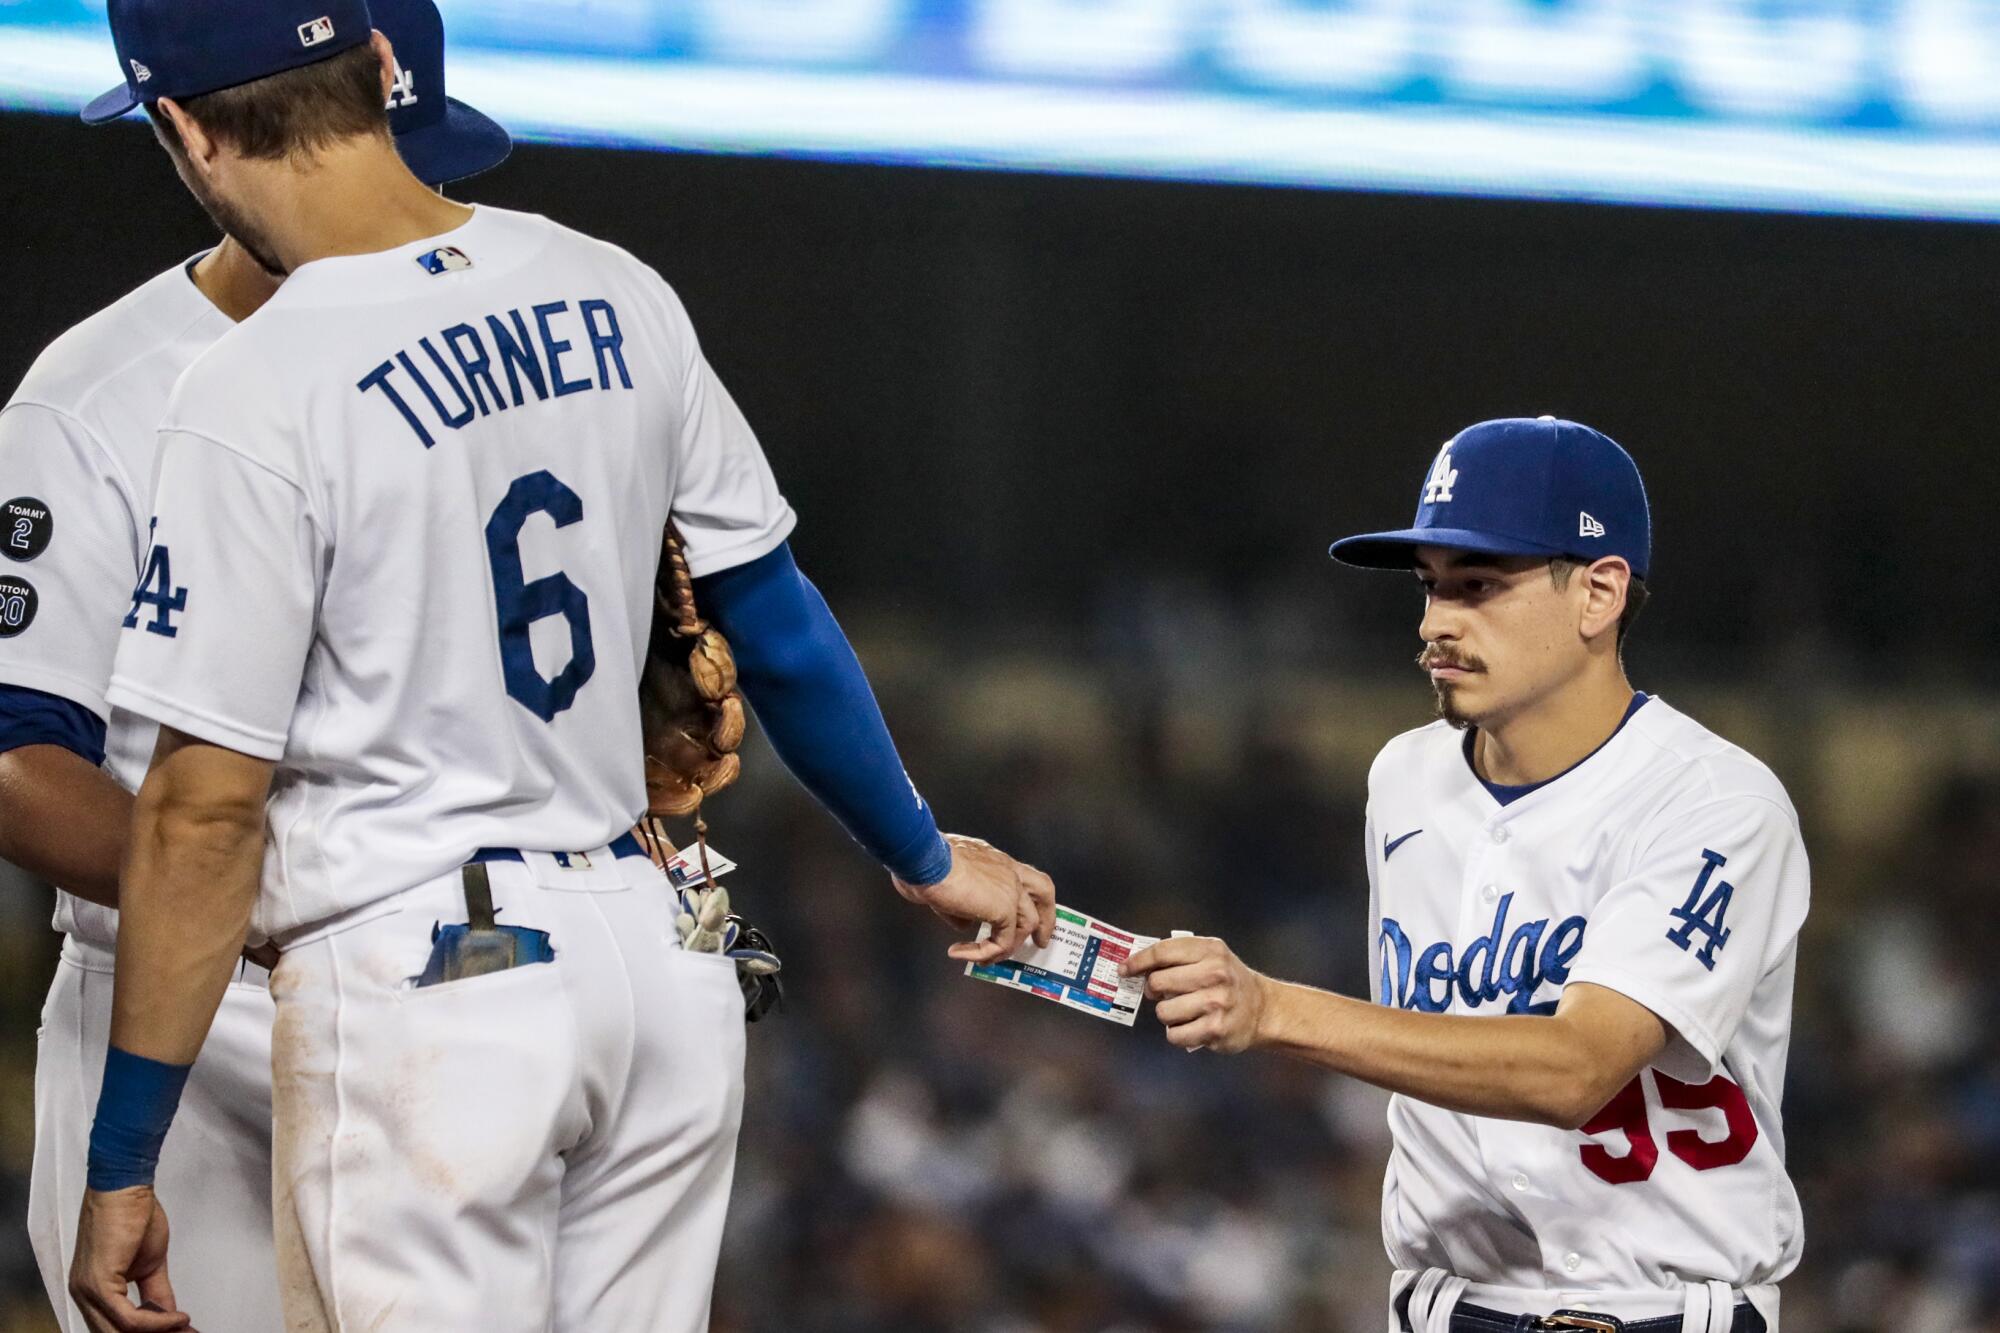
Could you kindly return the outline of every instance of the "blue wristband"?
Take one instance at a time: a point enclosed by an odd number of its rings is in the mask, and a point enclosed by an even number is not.
[[[87,1186],[91,1191],[105,1192],[152,1184],[161,1148],[178,1107],[191,1067],[170,1065],[140,1057],[114,1047],[107,1052],[103,1082],[89,1144]]]

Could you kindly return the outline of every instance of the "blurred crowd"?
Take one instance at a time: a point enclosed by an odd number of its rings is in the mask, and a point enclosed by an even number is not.
[[[787,960],[789,1010],[752,1030],[745,1134],[715,1313],[718,1333],[1378,1333],[1388,1272],[1377,1224],[1386,1135],[1380,1094],[1273,1058],[1187,1055],[1168,1047],[1148,1011],[1131,1031],[966,978],[944,955],[949,933],[904,901],[756,746],[744,783],[710,807],[714,843],[743,865],[732,886],[740,908],[771,930]],[[1801,808],[1815,860],[1815,908],[1804,947],[1786,1109],[1789,1157],[1807,1206],[1807,1261],[1784,1291],[1788,1326],[1832,1333],[2000,1333],[2000,913],[2000,765],[1904,766],[1901,814],[1861,836],[1841,825],[1855,802],[1815,798],[1835,777],[1867,787],[1876,774],[1802,772],[1771,755]],[[911,768],[948,826],[985,836],[1052,873],[1063,900],[1144,934],[1183,929],[1226,935],[1253,964],[1295,980],[1362,992],[1371,959],[1360,845],[1364,766],[1379,742],[1426,717],[1418,679],[1384,688],[1385,705],[1316,718],[1251,706],[1218,734],[1185,715],[1175,681],[1104,676],[1074,685],[1004,670],[946,672],[863,643]],[[0,1333],[49,1328],[23,1234],[34,1021],[54,951],[40,893],[20,887],[1,906],[0,1211]],[[1902,738],[1921,757],[1926,739],[1915,725]]]

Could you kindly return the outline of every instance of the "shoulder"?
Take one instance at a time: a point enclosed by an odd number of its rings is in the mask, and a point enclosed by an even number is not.
[[[1464,734],[1442,721],[1435,721],[1423,727],[1404,732],[1390,740],[1378,753],[1370,767],[1368,785],[1371,798],[1389,783],[1404,788],[1413,782],[1445,776],[1461,768]]]
[[[306,404],[298,389],[302,377],[287,370],[283,338],[273,339],[255,316],[228,331],[186,365],[165,404],[159,424],[160,434],[192,437],[220,447],[298,482],[302,471],[295,454]]]
[[[194,288],[178,265],[68,329],[45,348],[22,380],[9,405],[35,405],[72,418],[95,432],[122,433],[123,417],[158,412],[174,382],[200,344],[195,329],[221,317]]]
[[[559,253],[583,263],[626,272],[664,284],[657,272],[622,246],[538,214],[482,206],[479,211],[480,221],[490,226],[494,234],[506,238],[521,251]]]
[[[1674,820],[1709,811],[1784,827],[1796,836],[1799,826],[1797,812],[1781,780],[1763,760],[1656,698],[1637,713],[1630,724],[1637,742],[1635,762],[1643,766],[1647,781],[1659,791],[1655,820]]]

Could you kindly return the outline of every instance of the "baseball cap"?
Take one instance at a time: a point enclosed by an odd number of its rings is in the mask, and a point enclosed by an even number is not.
[[[389,103],[389,118],[399,152],[417,178],[432,184],[465,179],[496,167],[510,155],[513,141],[506,130],[483,113],[446,94],[444,20],[433,0],[369,0],[374,24],[389,38],[397,61],[395,85]]]
[[[125,83],[93,99],[82,111],[82,120],[95,125],[117,119],[141,104],[164,97],[189,98],[316,63],[369,41],[372,25],[366,0],[108,0],[108,18]]]
[[[1627,559],[1636,577],[1647,578],[1651,551],[1650,509],[1638,468],[1628,453],[1608,436],[1580,423],[1546,416],[1492,420],[1469,427],[1440,448],[1422,487],[1415,521],[1410,528],[1350,537],[1332,544],[1330,555],[1352,566],[1408,571],[1416,546],[1433,546],[1491,554],[1591,560],[1614,555]]]

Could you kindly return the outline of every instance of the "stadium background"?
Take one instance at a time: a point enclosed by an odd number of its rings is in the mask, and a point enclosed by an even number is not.
[[[1992,567],[2000,233],[1979,224],[1383,195],[534,146],[460,197],[545,212],[628,245],[675,282],[803,517],[794,548],[854,634],[913,770],[949,826],[988,836],[1053,873],[1063,899],[1139,930],[1224,933],[1256,964],[1297,979],[1359,989],[1371,962],[1359,841],[1365,765],[1386,737],[1426,719],[1412,582],[1333,567],[1330,537],[1403,520],[1438,441],[1482,416],[1562,412],[1605,428],[1639,456],[1656,506],[1655,597],[1629,648],[1633,677],[1769,760],[1799,803],[1816,869],[1786,1107],[1792,1165],[1807,1202],[1807,1262],[1784,1297],[1792,1327],[1850,1333],[2000,1329],[2000,700],[1990,684],[2000,588]],[[1379,1329],[1381,1100],[1367,1091],[1259,1056],[1226,1064],[1169,1051],[1149,1015],[1130,1033],[960,979],[942,956],[943,935],[904,904],[757,746],[744,784],[712,808],[716,842],[745,864],[736,893],[787,953],[793,1011],[752,1033],[750,1105],[716,1328],[747,1333],[1079,1333]],[[62,116],[0,114],[1,382],[10,387],[55,333],[210,241],[210,230],[141,126],[87,133]],[[36,1016],[55,953],[42,889],[9,882],[0,913],[0,1331],[47,1327],[22,1231]]]

